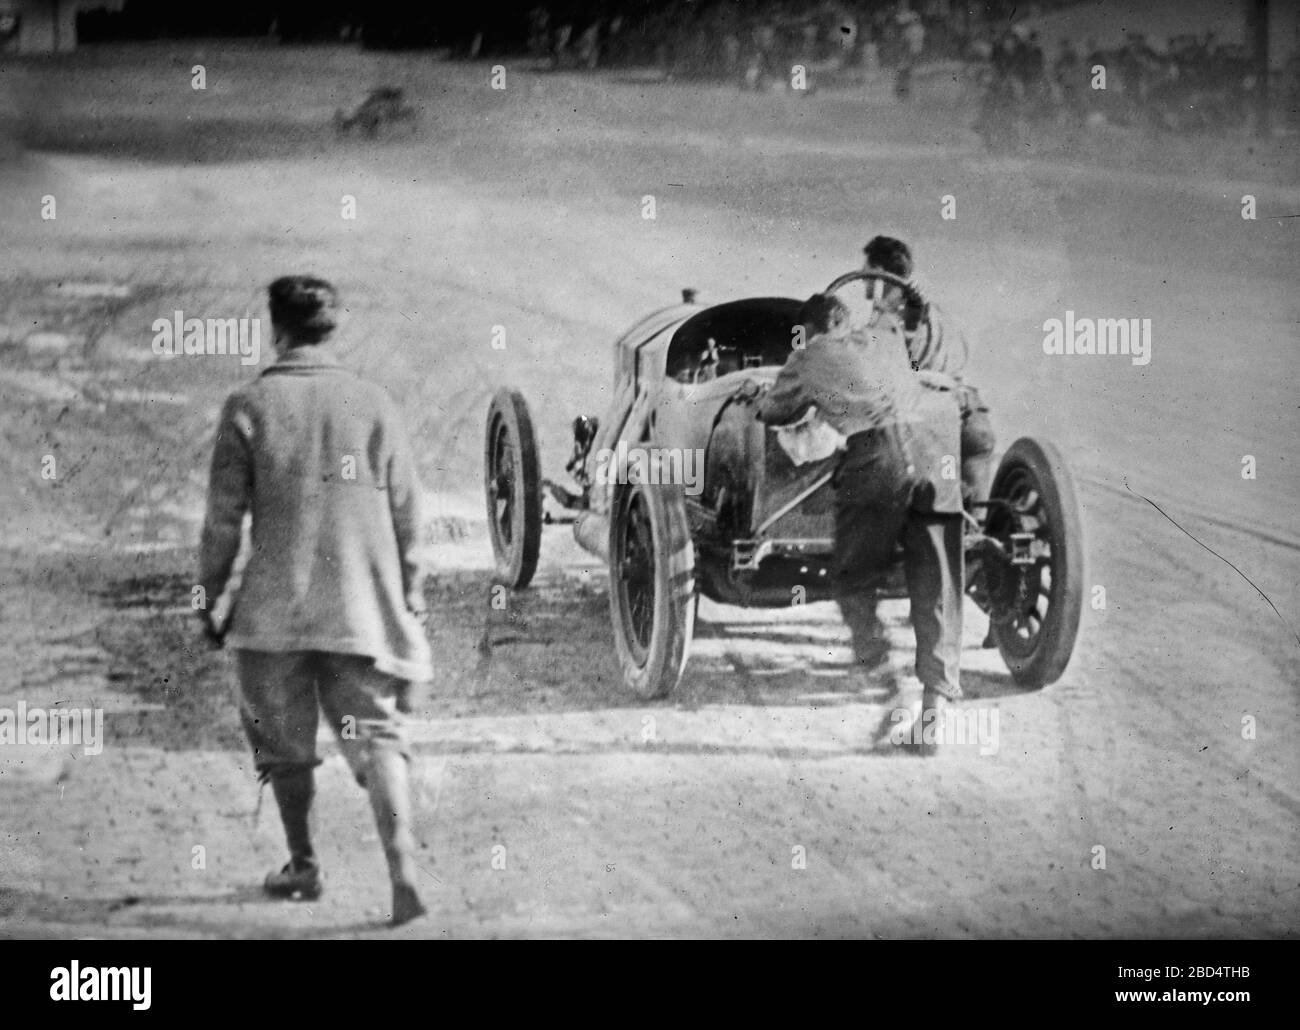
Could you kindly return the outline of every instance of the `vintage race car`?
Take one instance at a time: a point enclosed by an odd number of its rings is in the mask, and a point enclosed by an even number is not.
[[[542,478],[536,437],[525,399],[509,387],[498,391],[488,411],[485,447],[485,490],[498,581],[512,588],[526,588],[536,569],[544,524],[571,523],[578,544],[607,562],[614,644],[627,687],[642,697],[664,697],[678,684],[688,658],[699,594],[721,603],[749,607],[779,607],[831,598],[835,454],[797,465],[755,413],[757,400],[792,352],[801,301],[776,297],[745,299],[704,307],[686,290],[682,303],[651,313],[614,343],[614,397],[604,418],[576,417],[568,486]],[[1070,658],[1081,613],[1084,576],[1081,524],[1069,469],[1054,445],[1022,436],[1007,448],[994,475],[989,501],[971,506],[965,537],[965,592],[990,618],[991,633],[1015,681],[1031,688],[1058,680]],[[837,278],[828,293],[874,281],[902,284],[887,273],[856,271]],[[906,597],[900,559],[881,589],[882,596]],[[559,508],[558,516],[546,511],[545,496]]]

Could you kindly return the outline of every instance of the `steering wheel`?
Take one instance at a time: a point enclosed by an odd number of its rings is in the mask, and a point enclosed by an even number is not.
[[[920,299],[914,287],[906,280],[894,274],[877,270],[857,269],[837,277],[823,292],[828,295],[834,295],[847,286],[860,281],[867,284],[864,294],[871,305],[867,325],[874,325],[883,313],[901,319],[899,313],[884,306],[884,286],[889,285],[895,286],[902,290],[905,304],[920,304]]]

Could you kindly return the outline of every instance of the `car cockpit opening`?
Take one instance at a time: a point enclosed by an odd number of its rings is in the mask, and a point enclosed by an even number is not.
[[[793,351],[794,332],[802,301],[786,298],[756,298],[727,303],[708,308],[689,318],[678,327],[669,344],[666,356],[666,376],[680,382],[693,383],[721,377],[736,371],[783,365]]]

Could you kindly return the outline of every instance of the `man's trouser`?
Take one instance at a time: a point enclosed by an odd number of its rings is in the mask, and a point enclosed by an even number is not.
[[[312,770],[319,762],[315,748],[319,714],[324,714],[358,783],[368,791],[393,885],[393,924],[403,923],[425,912],[416,892],[417,870],[408,772],[409,744],[397,704],[408,684],[375,668],[372,658],[320,651],[268,652],[236,650],[241,692],[241,719],[254,752],[256,768],[272,783],[295,870],[315,861],[310,832],[310,813],[314,791]]]
[[[409,758],[409,744],[396,706],[405,682],[377,670],[371,657],[318,651],[266,652],[241,649],[236,651],[241,697],[241,720],[254,753],[256,769],[264,775],[282,767],[313,768],[320,763],[316,755],[316,735],[321,712],[338,739],[341,750],[358,782],[364,787],[372,748],[395,752]]]
[[[891,425],[850,436],[833,480],[836,495],[834,588],[842,613],[849,627],[858,661],[872,668],[887,650],[875,609],[875,590],[883,575],[889,570],[901,541],[917,649],[916,672],[924,687],[953,699],[961,695],[959,674],[963,588],[962,515],[923,513],[912,510],[912,495],[918,480],[909,456],[909,434],[905,426]]]

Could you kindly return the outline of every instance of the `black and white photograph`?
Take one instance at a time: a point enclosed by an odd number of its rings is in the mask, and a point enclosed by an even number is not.
[[[1249,963],[1234,945],[1300,936],[1300,7],[1288,0],[496,0],[467,4],[277,0],[0,0],[0,939],[35,941],[543,939],[1218,942],[1217,962],[1116,961],[1086,984],[1114,1008],[1250,1006]],[[103,963],[64,947],[37,995],[149,1008],[148,960]]]

